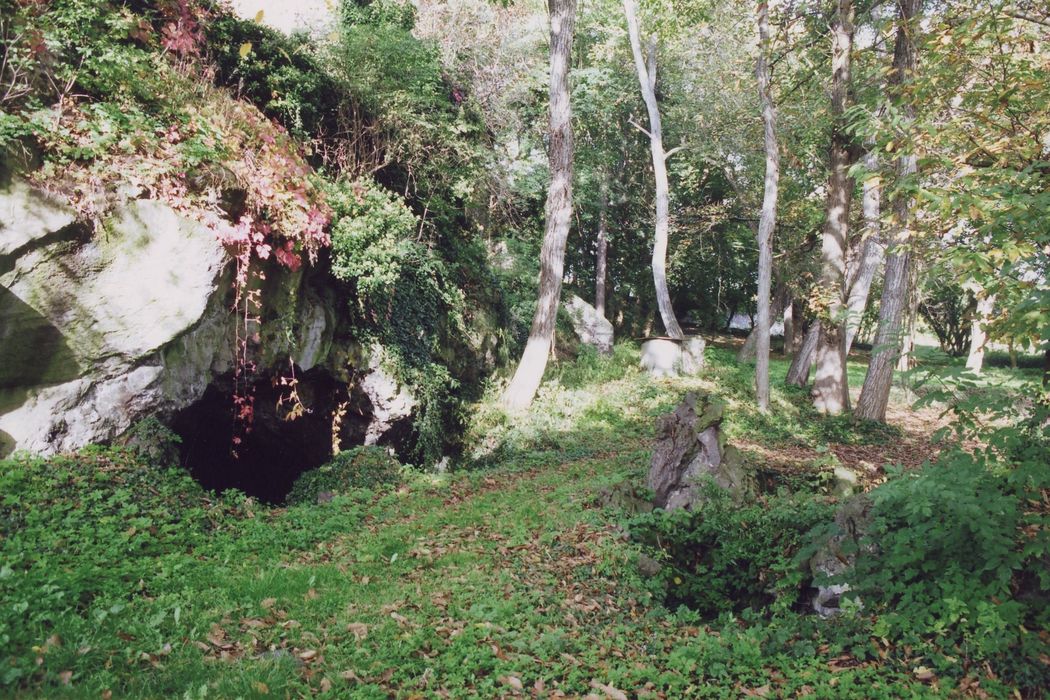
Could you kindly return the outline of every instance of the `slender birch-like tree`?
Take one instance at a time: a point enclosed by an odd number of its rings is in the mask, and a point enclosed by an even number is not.
[[[546,228],[540,254],[541,260],[538,302],[523,356],[502,401],[508,409],[519,410],[530,406],[542,379],[551,349],[563,278],[565,251],[572,211],[573,137],[571,118],[569,76],[577,0],[548,0],[550,27],[550,106],[549,125],[550,145],[549,158],[551,177],[546,206]]]
[[[756,374],[756,399],[760,411],[767,412],[769,403],[770,301],[772,269],[772,237],[775,226],[780,166],[778,145],[776,133],[776,112],[772,97],[769,58],[770,48],[768,3],[762,0],[757,7],[759,44],[756,72],[764,129],[765,167],[764,192],[758,231],[758,244],[759,252],[758,275]]]
[[[677,149],[665,151],[663,143],[662,124],[656,97],[656,46],[654,37],[650,37],[647,49],[647,57],[643,56],[636,0],[624,0],[623,4],[634,61],[639,81],[641,93],[648,112],[649,128],[645,133],[649,138],[652,157],[655,183],[655,231],[652,258],[652,268],[657,302],[661,318],[667,334],[673,338],[683,338],[684,334],[678,323],[671,303],[666,274],[666,262],[669,233],[669,188],[666,161]]]

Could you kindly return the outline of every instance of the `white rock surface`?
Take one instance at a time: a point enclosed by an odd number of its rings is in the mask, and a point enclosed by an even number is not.
[[[410,418],[418,403],[413,395],[388,372],[384,369],[385,353],[381,346],[374,345],[370,354],[367,371],[358,384],[368,397],[372,405],[373,417],[367,428],[364,441],[365,446],[377,444],[380,438],[398,422]]]
[[[612,324],[591,305],[576,295],[571,295],[562,303],[572,322],[575,332],[582,343],[595,347],[602,354],[611,354],[613,349],[614,331]]]
[[[693,336],[682,340],[675,340],[663,338],[655,338],[644,342],[641,347],[641,367],[648,371],[653,377],[671,377],[683,374],[695,377],[703,368],[706,343],[701,336]]]
[[[228,324],[219,291],[226,255],[214,233],[156,201],[137,200],[120,209],[103,230],[86,237],[60,234],[73,219],[66,208],[35,194],[17,179],[4,192],[4,216],[29,210],[11,201],[32,202],[32,217],[5,221],[4,233],[17,232],[11,240],[22,241],[0,268],[0,365],[0,453],[16,448],[41,453],[68,450],[118,436],[145,412],[180,408],[200,396],[229,346],[225,341]],[[213,309],[212,323],[204,323],[209,304]]]
[[[31,242],[51,233],[62,229],[74,222],[73,210],[59,203],[38,190],[32,188],[23,180],[15,178],[6,186],[0,188],[0,258],[7,256]]]

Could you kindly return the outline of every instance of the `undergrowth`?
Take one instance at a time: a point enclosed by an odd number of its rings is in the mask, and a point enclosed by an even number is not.
[[[1032,513],[1007,518],[1011,490],[985,472],[948,469],[896,477],[877,493],[875,537],[884,544],[870,579],[857,579],[860,614],[824,620],[805,612],[808,580],[797,558],[811,526],[827,519],[835,503],[813,492],[769,495],[762,504],[739,506],[717,497],[698,514],[636,516],[613,508],[595,508],[597,494],[610,486],[641,484],[648,466],[653,420],[694,387],[733,393],[720,377],[736,372],[719,351],[709,352],[705,377],[652,382],[635,370],[636,349],[620,345],[612,358],[587,357],[553,367],[533,413],[511,422],[489,403],[478,406],[472,435],[487,452],[458,474],[409,474],[400,486],[370,470],[323,499],[305,496],[301,505],[270,509],[230,492],[221,499],[203,491],[179,470],[157,468],[127,449],[93,448],[78,455],[39,459],[20,457],[2,463],[0,618],[3,693],[32,697],[253,697],[319,695],[336,697],[548,695],[622,694],[643,697],[898,697],[1040,695],[1045,682],[1045,614],[1034,579],[1001,576],[1003,566],[1019,574],[1044,555],[1029,539]],[[655,543],[665,570],[649,579],[638,566],[645,545],[624,535],[632,529]],[[726,420],[759,425],[762,419],[730,409]],[[950,584],[959,603],[943,604]],[[949,473],[958,482],[951,489],[939,481]],[[988,600],[1001,621],[988,618]]]

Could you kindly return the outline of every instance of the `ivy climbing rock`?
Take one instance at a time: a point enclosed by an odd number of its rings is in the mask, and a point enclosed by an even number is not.
[[[156,415],[168,421],[203,399],[207,390],[228,395],[236,345],[234,325],[245,320],[230,312],[233,272],[230,258],[214,231],[156,200],[136,199],[120,207],[95,231],[76,223],[73,212],[14,176],[0,186],[0,214],[4,215],[0,271],[0,455],[19,449],[45,455],[114,440],[145,416]],[[335,396],[342,392],[353,409],[353,424],[365,422],[367,430],[349,429],[344,438],[377,444],[391,441],[391,431],[408,434],[416,400],[382,368],[383,349],[361,347],[345,314],[345,300],[327,286],[327,275],[272,265],[267,271],[266,288],[258,314],[262,322],[257,337],[249,339],[256,374],[252,381],[283,383],[289,396],[295,388],[296,373],[323,372],[340,385],[324,391]]]

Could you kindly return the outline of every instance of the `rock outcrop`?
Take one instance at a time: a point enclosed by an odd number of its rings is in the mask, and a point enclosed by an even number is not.
[[[720,429],[724,408],[723,403],[706,394],[689,393],[674,412],[660,417],[657,422],[657,436],[646,484],[653,491],[655,507],[671,510],[682,508],[691,509],[702,503],[706,481],[730,492],[735,498],[743,498],[757,491],[755,476],[748,468],[740,452],[731,446],[726,446]]]
[[[612,324],[591,305],[578,296],[573,294],[564,301],[563,305],[572,323],[574,331],[582,343],[596,348],[601,354],[608,355],[613,352],[614,332]]]
[[[228,387],[234,360],[236,316],[230,313],[232,271],[227,254],[212,231],[155,200],[134,200],[116,210],[96,232],[76,223],[72,211],[13,176],[0,189],[0,456],[16,449],[47,454],[114,440],[147,414],[170,418],[201,399],[210,386]],[[369,423],[365,432],[370,443],[381,442],[387,429],[410,418],[417,403],[381,366],[381,349],[361,347],[349,333],[345,302],[306,268],[293,272],[275,266],[267,271],[260,337],[252,346],[261,379],[287,371],[290,356],[299,372],[323,372],[356,394],[348,399]]]

